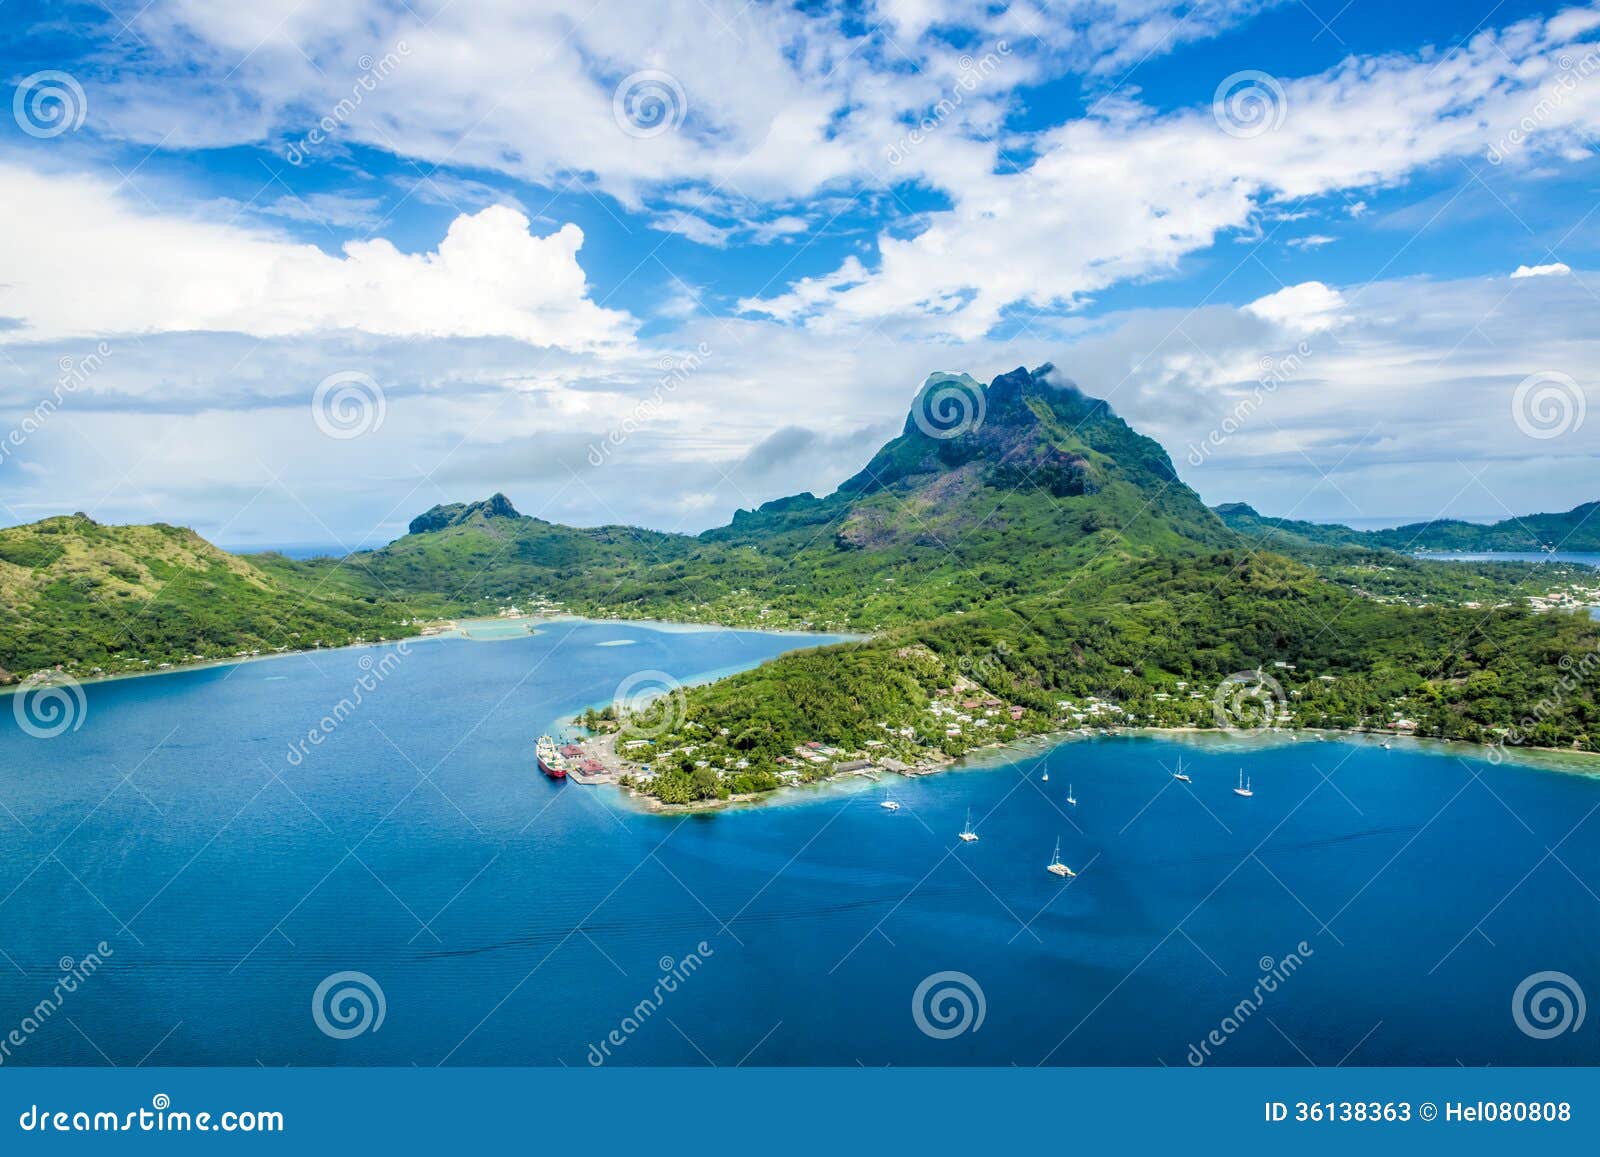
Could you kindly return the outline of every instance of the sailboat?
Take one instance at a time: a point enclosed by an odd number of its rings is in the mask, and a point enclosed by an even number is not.
[[[1077,801],[1073,793],[1072,785],[1069,782],[1069,788],[1065,802],[1070,806],[1076,806]]]
[[[1234,794],[1244,797],[1249,797],[1254,796],[1250,786],[1250,781],[1245,777],[1241,768],[1239,784],[1234,790]]]
[[[967,813],[965,826],[959,834],[959,838],[965,842],[976,842],[979,837],[972,828],[969,808]]]
[[[1184,771],[1183,763],[1180,758],[1177,768],[1172,774],[1172,778],[1177,781],[1187,783],[1192,783],[1191,777]]]
[[[1054,853],[1051,861],[1047,866],[1047,871],[1064,878],[1075,877],[1076,873],[1060,860],[1059,851],[1060,841],[1058,836]]]
[[[889,797],[886,792],[885,798],[881,801],[880,806],[883,809],[892,812],[899,810],[901,805],[896,801]]]
[[[1041,777],[1041,782],[1048,782],[1049,776],[1046,770]]]

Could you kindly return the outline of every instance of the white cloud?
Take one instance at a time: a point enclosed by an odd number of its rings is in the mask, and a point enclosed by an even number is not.
[[[5,463],[4,503],[17,519],[82,508],[108,521],[163,519],[235,541],[327,541],[323,521],[347,543],[384,541],[427,505],[506,491],[524,511],[580,525],[616,521],[689,531],[725,522],[733,510],[802,490],[830,491],[900,427],[917,384],[933,369],[964,368],[981,378],[1047,361],[1165,445],[1183,476],[1209,501],[1246,500],[1269,512],[1310,518],[1419,517],[1564,509],[1595,497],[1600,424],[1535,444],[1517,434],[1510,412],[1518,382],[1542,370],[1565,374],[1599,397],[1600,338],[1592,327],[1591,272],[1571,276],[1535,279],[1508,297],[1503,276],[1444,282],[1410,279],[1350,287],[1296,286],[1243,309],[1225,305],[1128,311],[1014,341],[979,340],[957,349],[879,330],[849,342],[778,323],[696,317],[665,347],[608,357],[548,354],[513,341],[477,339],[390,341],[339,334],[257,341],[237,335],[167,335],[118,344],[94,377]],[[313,387],[332,368],[363,370],[388,392],[386,421],[373,435],[337,443],[318,434],[309,406]],[[0,429],[31,411],[66,345],[10,346],[19,370],[0,363]],[[703,342],[710,352],[599,468],[586,461],[586,448],[623,424],[661,385],[664,361]],[[1249,418],[1197,467],[1189,454],[1249,398]],[[1337,309],[1338,327],[1318,328]]]
[[[1571,268],[1563,262],[1530,266],[1521,264],[1511,275],[1512,280],[1546,276],[1562,276],[1571,274]]]
[[[108,181],[85,175],[46,175],[12,164],[0,164],[0,251],[5,252],[8,291],[0,300],[0,313],[22,323],[2,335],[9,341],[50,340],[64,336],[226,330],[265,338],[343,328],[396,337],[510,337],[537,345],[589,350],[630,341],[634,323],[627,314],[596,306],[576,256],[584,235],[570,223],[545,238],[531,235],[525,215],[501,205],[456,218],[433,253],[404,254],[384,239],[347,242],[340,256],[257,229],[139,210]]]
[[[1498,143],[1518,138],[1514,164],[1561,155],[1600,127],[1600,84],[1563,88],[1569,72],[1560,62],[1593,50],[1572,40],[1579,23],[1530,21],[1482,33],[1446,56],[1433,51],[1349,59],[1320,76],[1260,82],[1258,95],[1282,115],[1266,117],[1267,132],[1218,122],[1230,109],[1189,109],[1161,116],[1128,101],[1044,132],[1031,140],[1039,156],[1025,172],[993,164],[993,151],[941,134],[910,155],[907,166],[952,196],[953,207],[930,215],[928,229],[912,239],[880,235],[877,267],[818,276],[767,299],[744,303],[752,311],[832,329],[900,316],[934,334],[969,340],[987,332],[1014,305],[1033,311],[1076,306],[1118,282],[1166,274],[1228,230],[1251,228],[1264,213],[1283,216],[1287,202],[1390,185],[1442,160],[1509,156]]]
[[[1244,307],[1246,311],[1295,333],[1305,334],[1321,332],[1339,325],[1345,300],[1339,292],[1316,280],[1285,288],[1256,300]]]

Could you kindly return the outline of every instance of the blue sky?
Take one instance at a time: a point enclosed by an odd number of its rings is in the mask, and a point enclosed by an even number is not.
[[[1600,7],[1538,4],[1107,0],[1000,5],[957,0],[755,6],[718,0],[445,4],[269,2],[230,12],[197,2],[10,4],[0,44],[12,112],[0,132],[0,504],[6,524],[80,508],[103,520],[184,522],[229,545],[382,543],[427,505],[506,491],[523,510],[561,521],[697,530],[784,492],[832,489],[897,429],[921,378],[938,369],[992,373],[1049,361],[1166,445],[1181,473],[1210,502],[1245,500],[1271,513],[1372,525],[1438,516],[1495,518],[1595,499],[1600,417],[1590,420],[1600,299]]]

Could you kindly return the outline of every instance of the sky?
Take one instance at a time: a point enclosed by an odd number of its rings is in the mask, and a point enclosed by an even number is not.
[[[790,492],[828,493],[900,429],[921,381],[936,371],[994,374],[1047,363],[1165,445],[1181,475],[1208,502],[1246,501],[1267,514],[1375,526],[1446,516],[1490,520],[1600,499],[1600,250],[1600,5],[1350,0],[738,2],[734,0],[294,0],[8,3],[0,11],[0,70],[12,115],[0,114],[0,525],[82,510],[102,522],[175,522],[232,548],[381,546],[430,505],[506,493],[522,512],[577,525],[625,523],[693,533]]]

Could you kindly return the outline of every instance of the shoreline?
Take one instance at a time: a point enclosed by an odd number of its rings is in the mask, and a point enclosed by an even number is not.
[[[1492,764],[1505,763],[1545,771],[1600,777],[1600,753],[1561,748],[1495,745],[1466,740],[1349,729],[1326,728],[1233,732],[1197,727],[1123,727],[1114,732],[1070,730],[1040,732],[1005,743],[984,744],[952,759],[932,751],[903,772],[878,768],[832,775],[807,783],[787,784],[773,790],[673,805],[616,782],[627,771],[614,765],[621,761],[615,750],[615,732],[564,736],[585,709],[605,704],[589,704],[571,713],[563,712],[549,722],[550,732],[586,748],[594,746],[605,756],[607,771],[575,786],[617,788],[625,803],[644,814],[668,815],[717,812],[793,800],[801,793],[863,780],[870,783],[888,774],[912,778],[954,770],[976,770],[1018,762],[1030,747],[1044,753],[1073,741],[1130,737],[1162,738],[1187,737],[1206,743],[1227,744],[1245,741],[1255,746],[1294,744],[1303,736],[1348,743],[1364,740],[1389,744],[1402,741],[1423,754],[1450,755],[1457,746]],[[428,632],[394,639],[356,642],[333,647],[298,648],[270,654],[237,656],[175,664],[163,669],[121,672],[72,680],[80,686],[169,675],[296,657],[315,653],[403,646],[429,641],[454,639],[472,642],[496,642],[535,636],[537,624],[574,623],[597,625],[628,625],[672,635],[726,631],[798,638],[830,636],[838,643],[869,641],[874,635],[799,628],[738,627],[719,623],[680,622],[615,616],[595,617],[565,613],[434,620]],[[683,687],[708,685],[732,676],[743,668],[712,669],[682,682]],[[527,629],[477,638],[467,633],[474,625],[505,625],[527,623]],[[0,689],[0,698],[51,684],[21,679]],[[1482,753],[1500,750],[1499,761]]]
[[[1368,741],[1368,745],[1404,743],[1415,753],[1441,757],[1462,755],[1455,747],[1497,766],[1501,763],[1533,770],[1600,778],[1600,753],[1561,748],[1520,747],[1499,749],[1510,754],[1496,762],[1483,753],[1493,749],[1493,745],[1461,740],[1328,728],[1235,732],[1195,727],[1129,727],[1107,734],[1075,730],[1044,732],[974,749],[958,757],[916,763],[905,773],[874,767],[871,777],[860,772],[845,772],[808,783],[787,785],[765,792],[744,794],[686,804],[670,804],[616,782],[614,778],[583,786],[615,787],[625,803],[641,814],[665,816],[743,810],[770,804],[810,802],[800,798],[802,793],[843,788],[857,780],[872,784],[889,775],[912,779],[945,772],[990,769],[1022,762],[1031,747],[1041,756],[1074,741],[1140,738],[1173,740],[1188,738],[1209,746],[1248,744],[1250,750],[1296,744],[1303,738],[1352,744]],[[612,739],[614,732],[591,739]]]
[[[806,637],[839,633],[788,628],[733,627],[719,624],[675,623],[664,621],[606,617],[596,618],[563,612],[562,614],[446,619],[429,622],[428,627],[448,625],[445,629],[382,640],[370,640],[327,647],[303,647],[263,654],[237,656],[173,663],[164,668],[119,672],[81,677],[61,672],[79,686],[178,674],[303,656],[377,647],[392,647],[436,640],[459,639],[471,642],[496,642],[533,636],[537,631],[510,632],[498,637],[475,637],[465,634],[466,629],[474,624],[538,623],[578,622],[598,625],[628,623],[664,633],[696,633],[723,630],[774,635]],[[0,685],[0,698],[51,684],[48,680],[30,682],[31,676],[22,676],[12,683]],[[841,637],[840,642],[861,641],[873,637],[869,635]],[[710,683],[727,676],[718,674],[703,680]]]

